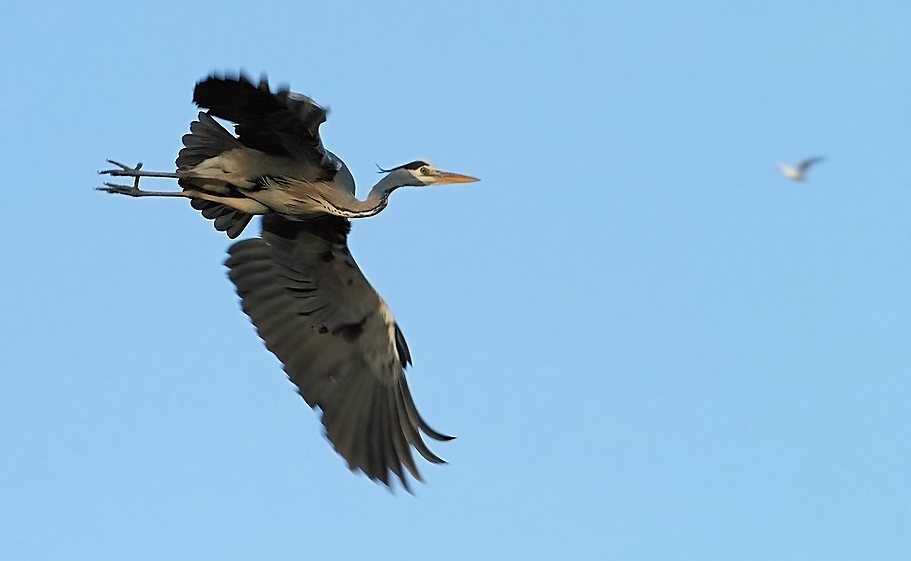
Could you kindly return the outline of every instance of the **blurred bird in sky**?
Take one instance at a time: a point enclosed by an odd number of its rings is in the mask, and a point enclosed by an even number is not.
[[[803,160],[793,167],[789,165],[780,163],[778,164],[778,168],[785,177],[794,181],[805,181],[807,172],[809,168],[818,162],[822,161],[825,158],[819,157],[812,157]]]

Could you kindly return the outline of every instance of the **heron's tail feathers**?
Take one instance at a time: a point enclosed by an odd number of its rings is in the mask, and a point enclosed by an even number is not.
[[[200,211],[204,217],[213,221],[216,230],[226,232],[229,238],[233,239],[239,236],[254,216],[218,203],[201,199],[191,199],[191,207]]]
[[[180,150],[176,162],[177,170],[184,170],[192,168],[206,160],[217,156],[231,149],[244,147],[239,140],[234,136],[206,112],[199,112],[198,120],[191,122],[190,132],[182,137],[184,148]]]
[[[179,152],[176,162],[178,172],[192,170],[207,160],[218,156],[232,149],[243,148],[243,144],[219,123],[208,112],[200,112],[197,120],[191,123],[190,132],[182,137],[184,147]],[[191,204],[194,209],[201,211],[204,217],[214,221],[215,229],[226,232],[232,240],[239,235],[254,216],[217,202],[200,199],[192,199]],[[179,179],[179,184],[185,188],[194,188],[206,191],[210,189],[217,191],[205,178],[184,177]],[[219,186],[224,187],[224,183],[215,181]]]

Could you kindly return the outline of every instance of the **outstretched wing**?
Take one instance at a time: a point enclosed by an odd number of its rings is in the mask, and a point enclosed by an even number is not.
[[[799,173],[804,173],[813,165],[824,160],[824,157],[812,157],[803,160],[797,164],[797,169],[801,172]]]
[[[247,77],[242,74],[236,77],[224,76],[212,76],[198,83],[194,91],[194,102],[200,107],[208,109],[210,115],[235,122],[235,131],[243,145],[270,154],[292,158],[300,163],[308,163],[313,167],[314,175],[310,180],[332,181],[340,167],[336,159],[328,154],[319,136],[319,126],[326,121],[327,112],[309,97],[290,91],[286,85],[273,94],[264,75],[257,86]]]
[[[343,218],[330,216],[298,223],[271,214],[264,216],[262,238],[241,241],[232,246],[226,263],[246,311],[268,348],[280,359],[287,374],[309,406],[321,409],[327,437],[352,470],[364,472],[368,477],[390,486],[390,471],[409,489],[405,469],[417,480],[422,479],[412,456],[412,447],[431,463],[445,462],[428,448],[421,433],[441,442],[452,438],[432,430],[417,412],[403,372],[411,360],[405,340],[389,309],[363,276],[347,249],[346,240],[351,224]]]

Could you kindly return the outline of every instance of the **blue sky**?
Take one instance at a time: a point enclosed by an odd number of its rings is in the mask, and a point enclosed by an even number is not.
[[[0,407],[0,550],[4,559],[454,559],[791,560],[906,559],[911,551],[911,381],[911,220],[910,4],[898,1],[819,3],[639,2],[488,3],[330,2],[317,3],[161,2],[147,7],[92,1],[6,6],[0,22],[0,46],[5,54],[0,107],[6,216],[0,227],[5,265],[0,281],[4,328]],[[214,70],[240,68],[286,83],[331,108],[322,138],[351,168],[363,195],[377,178],[374,165],[393,166],[418,158],[482,178],[482,183],[397,192],[382,215],[355,223],[350,246],[362,269],[395,312],[415,357],[410,384],[426,420],[459,439],[434,446],[450,465],[422,467],[427,484],[395,495],[348,471],[241,311],[222,264],[229,241],[182,201],[117,198],[94,191],[107,157],[169,171],[195,110],[190,101],[193,84]],[[814,155],[827,156],[804,185],[786,181],[774,165]]]

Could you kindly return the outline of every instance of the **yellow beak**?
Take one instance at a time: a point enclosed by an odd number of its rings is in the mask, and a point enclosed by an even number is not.
[[[474,177],[455,173],[439,171],[436,176],[438,180],[434,183],[441,184],[464,183],[476,182],[480,180]]]

